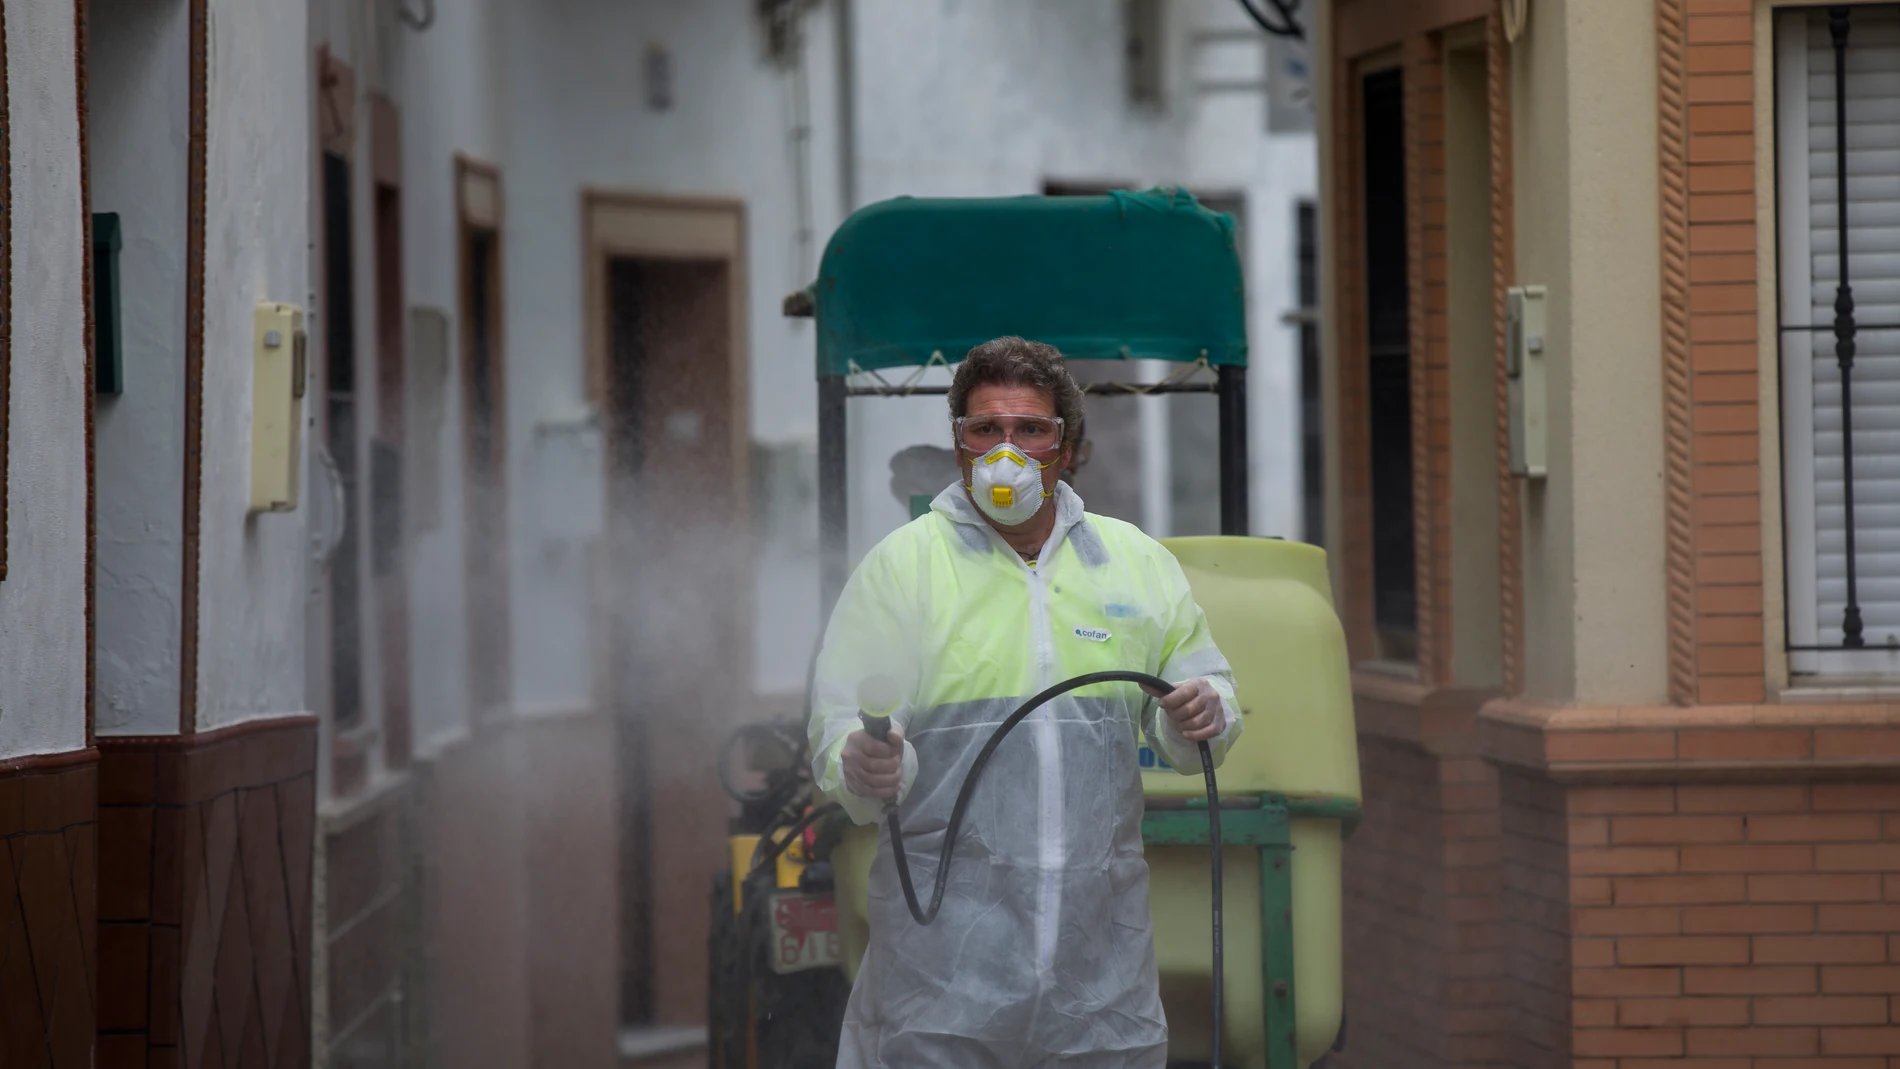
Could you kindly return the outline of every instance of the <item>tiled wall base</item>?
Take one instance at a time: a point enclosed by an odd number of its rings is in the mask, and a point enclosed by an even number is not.
[[[312,717],[288,717],[192,736],[101,739],[99,772],[100,920],[98,1025],[100,1069],[145,1065],[201,1069],[241,1066],[298,1067],[309,1065],[311,927],[310,864],[314,820],[316,723]]]
[[[91,1066],[96,980],[94,961],[96,934],[94,903],[97,887],[95,802],[98,779],[97,754],[91,750],[0,764],[0,1066],[87,1069]]]

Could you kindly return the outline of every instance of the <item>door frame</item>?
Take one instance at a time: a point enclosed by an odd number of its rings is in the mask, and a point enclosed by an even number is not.
[[[602,446],[600,480],[603,527],[593,551],[590,613],[592,685],[596,707],[614,720],[619,762],[624,759],[626,741],[619,723],[622,704],[611,666],[616,662],[613,592],[620,589],[614,555],[617,510],[609,440],[615,432],[609,386],[612,340],[609,272],[615,259],[716,263],[725,267],[728,343],[727,394],[734,528],[747,531],[750,520],[750,433],[745,206],[736,199],[688,198],[583,190],[581,196],[584,296],[585,392],[598,415]],[[736,677],[746,681],[740,695],[751,688],[754,575],[749,553],[730,563],[739,603],[733,607],[742,633],[732,657]],[[616,952],[616,976],[628,967],[624,942]],[[628,812],[624,797],[618,804],[618,825]],[[626,849],[625,826],[621,825],[617,849]],[[627,786],[622,765],[616,795]],[[625,940],[628,917],[624,918],[617,939]],[[624,1016],[628,1006],[623,996],[616,1010]],[[621,887],[620,902],[626,903],[627,888]]]
[[[600,415],[605,433],[609,346],[609,266],[615,258],[724,262],[728,277],[729,392],[734,522],[742,530],[750,519],[750,416],[746,206],[737,198],[670,196],[583,188],[581,198],[584,295],[583,324],[586,399]],[[593,686],[597,708],[610,708],[615,698],[608,671],[612,652],[606,645],[610,630],[601,593],[612,589],[612,564],[602,539],[593,562],[595,575],[591,630],[594,637]],[[740,591],[754,591],[749,562],[738,561]],[[611,503],[611,475],[603,453],[601,488],[603,503]],[[742,677],[750,681],[752,665],[748,626]]]

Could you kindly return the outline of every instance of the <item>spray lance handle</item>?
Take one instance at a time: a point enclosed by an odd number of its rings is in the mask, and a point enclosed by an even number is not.
[[[901,701],[901,690],[896,681],[888,676],[878,674],[866,677],[860,684],[858,691],[859,716],[867,734],[880,742],[888,742],[891,728],[891,715]]]

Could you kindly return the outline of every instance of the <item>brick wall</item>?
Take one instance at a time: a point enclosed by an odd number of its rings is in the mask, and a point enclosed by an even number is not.
[[[1507,1065],[1503,1037],[1509,994],[1503,979],[1505,934],[1500,925],[1497,777],[1492,769],[1476,757],[1445,757],[1411,741],[1362,734],[1360,741],[1362,782],[1366,783],[1365,816],[1346,853],[1344,878],[1348,1044],[1338,1064],[1373,1069],[1399,1065],[1480,1067]]]
[[[1467,1068],[1506,1065],[1505,1032],[1510,1004],[1503,919],[1500,787],[1496,770],[1474,755],[1440,758],[1438,792],[1444,908],[1439,926],[1446,940],[1444,1006],[1449,1051],[1453,1064]]]
[[[1561,789],[1513,772],[1500,776],[1502,904],[1509,1005],[1506,1015],[1508,1062],[1517,1069],[1555,1069],[1569,1064],[1570,937],[1571,887],[1565,841],[1564,801]]]
[[[1480,745],[1502,768],[1504,892],[1515,1010],[1510,1025],[1515,1066],[1606,1069],[1893,1069],[1900,1060],[1900,725],[1900,713],[1887,706],[1777,706],[1665,709],[1538,709],[1523,703],[1495,702],[1481,714]]]
[[[1338,1061],[1348,1066],[1373,1069],[1405,1063],[1421,1068],[1445,1065],[1443,1022],[1433,1003],[1443,975],[1443,952],[1433,922],[1442,912],[1442,875],[1436,830],[1437,760],[1427,752],[1402,743],[1361,736],[1360,745],[1361,778],[1367,786],[1363,821],[1353,837],[1344,859],[1344,917],[1347,966],[1345,974],[1349,1043]]]
[[[1882,782],[1734,784],[1576,788],[1568,791],[1576,954],[1575,1049],[1578,1069],[1629,1067],[1631,1058],[1683,1058],[1686,1065],[1794,1066],[1885,1067],[1885,1056],[1900,1054],[1900,899],[1900,783]]]
[[[1657,0],[1662,211],[1663,356],[1671,522],[1672,684],[1677,701],[1762,702],[1764,679],[1759,381],[1759,337],[1774,326],[1760,317],[1757,255],[1752,0]]]

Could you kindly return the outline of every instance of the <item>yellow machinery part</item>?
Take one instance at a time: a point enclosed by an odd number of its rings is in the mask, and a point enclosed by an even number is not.
[[[833,867],[837,917],[846,979],[854,983],[863,954],[868,944],[868,886],[871,867],[880,834],[876,825],[850,827],[833,847],[831,857]]]
[[[746,874],[750,872],[753,857],[761,836],[755,835],[734,835],[729,838],[730,861],[733,878],[733,908],[736,915],[743,908],[743,886]]]
[[[734,912],[739,912],[743,907],[743,884],[746,875],[750,873],[761,836],[741,834],[729,837],[730,862],[734,876]],[[781,890],[794,890],[798,888],[802,874],[810,862],[803,842],[794,842],[781,851],[775,863],[774,886]],[[773,842],[783,841],[787,829],[779,829],[773,833]]]
[[[1221,792],[1229,796],[1275,793],[1289,796],[1357,801],[1361,798],[1348,656],[1343,629],[1334,610],[1325,552],[1314,546],[1269,539],[1214,536],[1163,540],[1182,566],[1196,601],[1206,614],[1215,639],[1234,671],[1244,728],[1223,762],[1218,775]],[[1198,767],[1189,775],[1162,768],[1143,772],[1144,792],[1152,797],[1199,797],[1205,790]]]
[[[1156,957],[1170,1033],[1169,1058],[1191,1062],[1208,1060],[1210,1036],[1207,1006],[1211,995],[1210,878],[1208,850],[1199,846],[1155,846],[1147,848]],[[1337,1036],[1343,1010],[1340,875],[1341,850],[1340,823],[1332,819],[1295,819],[1291,823],[1296,1035],[1302,1065],[1310,1065],[1328,1050]],[[1258,850],[1230,846],[1224,850],[1225,1064],[1240,1069],[1263,1069],[1267,1064],[1261,896]]]

